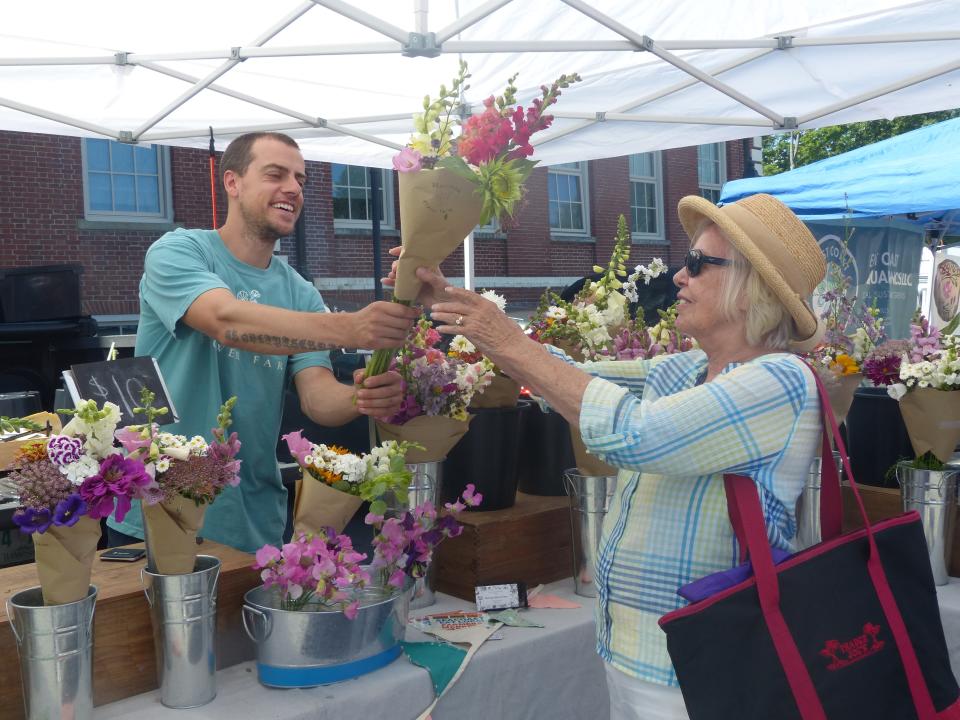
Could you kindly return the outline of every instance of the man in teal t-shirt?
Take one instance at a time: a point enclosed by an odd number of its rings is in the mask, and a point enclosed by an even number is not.
[[[224,490],[206,511],[201,536],[252,553],[266,543],[279,544],[286,521],[286,492],[280,479],[275,450],[280,427],[284,391],[292,377],[305,414],[320,425],[341,425],[359,415],[386,416],[398,410],[401,399],[400,378],[393,372],[366,379],[361,388],[340,384],[332,373],[328,350],[339,347],[387,348],[400,346],[418,313],[402,305],[378,301],[355,313],[328,313],[317,290],[272,253],[277,238],[291,234],[302,207],[306,165],[294,140],[277,133],[253,133],[236,138],[222,155],[221,171],[228,198],[227,222],[218,230],[176,230],[161,237],[148,249],[140,290],[141,309],[135,355],[156,357],[181,422],[163,428],[176,433],[209,437],[221,404],[232,395],[238,396],[231,427],[241,439],[241,483]],[[142,517],[137,504],[121,523],[110,517],[108,525],[116,533],[143,538]]]

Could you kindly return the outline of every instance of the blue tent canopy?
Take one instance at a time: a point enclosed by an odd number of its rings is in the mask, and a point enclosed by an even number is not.
[[[768,193],[779,199],[807,221],[911,214],[909,219],[951,233],[950,223],[960,224],[960,121],[960,117],[909,132],[777,175],[732,181],[724,185],[720,203],[728,203],[756,193]]]

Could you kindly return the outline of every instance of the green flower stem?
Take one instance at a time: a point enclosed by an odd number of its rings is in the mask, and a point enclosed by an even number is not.
[[[370,361],[366,366],[365,379],[386,372],[389,368],[391,362],[400,348],[390,348],[388,349],[380,349],[375,351]],[[412,301],[401,300],[394,296],[391,301],[410,307],[412,305]]]

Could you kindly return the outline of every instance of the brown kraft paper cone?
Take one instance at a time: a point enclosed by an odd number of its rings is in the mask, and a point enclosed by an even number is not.
[[[407,452],[405,463],[410,464],[443,461],[449,452],[466,433],[472,416],[465,421],[439,416],[418,416],[401,425],[391,425],[378,420],[376,423],[378,432],[382,441],[388,440],[417,442],[427,450],[412,449]]]
[[[577,466],[581,474],[588,476],[614,476],[618,474],[617,468],[606,463],[601,460],[587,451],[579,429],[571,425],[570,432],[572,445]]]
[[[448,170],[440,168],[413,172],[399,173],[399,194],[402,248],[398,263],[394,295],[397,299],[410,302],[416,299],[422,283],[416,278],[415,271],[419,266],[436,267],[453,252],[476,225],[480,217],[482,202],[477,185]]]
[[[160,574],[185,574],[194,572],[197,553],[196,535],[202,526],[206,503],[197,506],[193,500],[180,496],[161,503],[142,506],[147,540],[150,552],[156,566],[155,571]]]
[[[93,560],[96,554],[97,544],[102,534],[99,521],[86,516],[81,518],[71,527],[51,526],[45,533],[33,533],[37,569],[45,605],[56,605],[74,602],[84,599],[88,594]]]
[[[900,410],[915,453],[918,458],[930,450],[941,462],[948,462],[960,438],[960,390],[946,391],[927,388],[916,388],[909,391],[899,401]]]
[[[829,401],[838,425],[844,422],[852,404],[855,390],[860,384],[863,378],[862,372],[840,376],[833,382],[825,383]]]
[[[481,392],[474,394],[469,406],[471,408],[490,408],[513,407],[517,405],[520,389],[519,384],[511,378],[497,374],[486,388]]]
[[[303,471],[301,479],[297,480],[293,512],[294,516],[294,538],[300,533],[317,534],[322,528],[331,527],[339,534],[343,530],[362,504],[362,498],[338,490],[315,478]]]

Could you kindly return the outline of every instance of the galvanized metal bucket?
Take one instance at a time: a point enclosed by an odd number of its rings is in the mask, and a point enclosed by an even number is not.
[[[797,551],[805,549],[822,541],[822,534],[820,516],[822,477],[822,457],[815,457],[811,463],[806,481],[797,502],[796,510],[797,524],[797,533],[794,544]],[[837,468],[838,474],[842,472],[840,453],[836,451],[832,451],[833,460]]]
[[[564,485],[570,500],[570,512],[573,542],[573,572],[576,594],[587,597],[597,597],[596,571],[603,521],[616,488],[617,476],[590,476],[580,474],[577,468],[570,468],[564,472]]]
[[[953,540],[955,509],[959,468],[949,466],[942,471],[924,470],[911,467],[906,463],[898,463],[896,467],[897,478],[900,485],[904,511],[916,510],[920,513],[935,585],[946,585],[949,580],[948,570]]]
[[[7,600],[7,615],[18,646],[26,720],[90,720],[93,716],[92,683],[92,660],[93,622],[97,588],[91,585],[85,598],[73,603],[45,606],[40,586],[20,591]]]
[[[258,677],[263,685],[282,688],[300,688],[332,683],[366,674],[387,665],[399,656],[408,616],[411,584],[403,591],[395,591],[387,596],[378,588],[360,591],[360,608],[356,617],[351,621],[339,610],[316,606],[294,611],[280,610],[279,593],[259,587],[245,593],[242,615],[245,630],[256,646]]]
[[[391,495],[387,499],[388,513],[393,512],[398,514],[428,502],[439,508],[441,494],[443,461],[409,464],[405,467],[413,473],[406,495],[400,498]],[[435,564],[430,564],[424,577],[415,580],[410,601],[410,609],[420,609],[435,604]]]
[[[216,592],[221,562],[217,557],[201,555],[196,558],[195,570],[191,573],[174,575],[154,573],[144,568],[141,572],[141,579],[151,611],[157,671],[161,704],[171,708],[186,708],[197,707],[211,702],[216,696],[215,674],[216,670]]]

